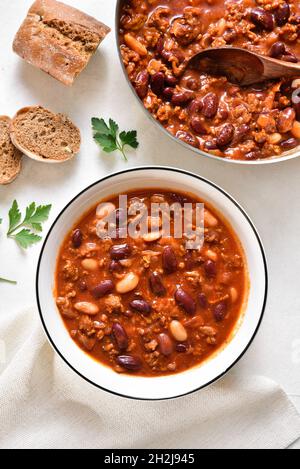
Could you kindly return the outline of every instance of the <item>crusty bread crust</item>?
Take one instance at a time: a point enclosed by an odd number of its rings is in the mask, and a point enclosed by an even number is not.
[[[86,14],[72,7],[55,0],[37,0],[31,7],[14,40],[13,49],[17,54],[29,63],[41,69],[66,85],[72,85],[77,75],[84,69],[102,41],[110,31],[109,27]]]
[[[10,183],[14,181],[19,174],[21,170],[22,165],[21,161],[22,159],[22,155],[18,149],[12,144],[9,133],[9,129],[11,120],[8,116],[0,116],[0,185],[5,185]]]
[[[14,145],[25,155],[34,160],[45,163],[62,163],[71,159],[79,152],[81,141],[80,131],[67,116],[60,114],[55,114],[51,111],[40,106],[30,106],[19,110],[10,123],[10,138]]]

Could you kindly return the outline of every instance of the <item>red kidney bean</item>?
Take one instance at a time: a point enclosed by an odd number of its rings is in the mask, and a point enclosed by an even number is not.
[[[148,72],[145,70],[139,73],[136,78],[135,83],[135,88],[137,93],[140,98],[140,99],[144,99],[146,97],[148,90],[150,76]]]
[[[216,264],[215,262],[209,259],[207,260],[206,260],[204,264],[204,268],[205,272],[208,277],[215,277],[217,273],[217,269]]]
[[[132,356],[128,355],[117,356],[117,363],[124,368],[130,371],[137,371],[142,367],[142,363],[140,359],[137,357]]]
[[[188,348],[188,346],[187,345],[183,343],[178,343],[180,344],[176,344],[176,351],[180,353],[184,353],[187,352]]]
[[[202,292],[198,296],[199,303],[201,307],[201,308],[206,309],[208,305],[208,302],[206,294]]]
[[[160,352],[165,356],[168,356],[172,354],[173,350],[173,345],[172,341],[168,335],[164,333],[160,333],[158,337],[159,347]]]
[[[164,89],[165,83],[165,76],[163,72],[156,72],[151,78],[150,85],[153,92],[157,95],[161,95]]]
[[[234,135],[235,129],[233,125],[228,123],[223,126],[219,131],[218,129],[217,138],[217,144],[219,148],[225,147],[226,146],[230,144],[233,139]]]
[[[193,269],[195,266],[195,261],[190,250],[189,250],[184,258],[185,266],[185,268],[189,271],[193,270]]]
[[[114,272],[118,273],[122,272],[123,268],[119,262],[120,261],[112,260],[109,265],[109,271],[113,273]]]
[[[216,321],[219,322],[223,321],[227,313],[227,305],[226,301],[222,301],[213,307],[213,314]]]
[[[86,281],[82,280],[79,280],[78,285],[81,292],[82,290],[82,292],[87,290],[87,285]]]
[[[74,248],[79,248],[82,244],[83,239],[83,235],[80,229],[77,229],[73,232],[72,237],[72,243]]]
[[[297,59],[296,55],[289,51],[290,52],[287,52],[283,55],[280,58],[280,60],[292,63],[298,63],[298,57]]]
[[[291,13],[289,4],[285,3],[284,4],[278,7],[279,8],[275,10],[274,14],[276,22],[278,26],[282,26],[288,22],[289,18]]]
[[[190,114],[195,114],[200,113],[203,107],[203,103],[201,99],[199,98],[195,98],[197,99],[193,99],[190,104],[188,110]]]
[[[164,61],[168,62],[174,54],[172,52],[165,49],[163,49],[160,54]]]
[[[156,53],[159,55],[161,55],[164,49],[164,40],[162,36],[158,39],[156,46]]]
[[[299,145],[299,144],[298,140],[294,138],[291,138],[281,142],[280,145],[283,150],[286,151],[293,149]]]
[[[189,314],[194,315],[196,311],[196,304],[194,300],[191,295],[181,288],[178,288],[175,293],[175,299],[179,306],[180,306]]]
[[[217,114],[218,110],[219,101],[217,96],[215,93],[211,92],[212,93],[209,93],[203,98],[202,103],[203,107],[202,108],[202,114],[207,118],[212,118]]]
[[[163,296],[166,294],[166,290],[163,284],[162,278],[160,274],[157,272],[152,272],[149,278],[150,287],[153,293],[158,296]]]
[[[141,313],[145,314],[149,314],[151,311],[151,305],[145,300],[141,299],[137,299],[130,302],[130,307],[135,310]]]
[[[163,96],[165,100],[171,102],[174,92],[174,88],[168,87],[166,87],[163,91]]]
[[[113,245],[110,251],[110,255],[111,259],[116,260],[121,260],[126,258],[130,256],[132,251],[131,247],[127,244],[124,244],[120,245]]]
[[[181,140],[190,145],[196,148],[200,147],[199,146],[199,142],[195,136],[188,132],[184,131],[179,131],[176,133],[176,137]]]
[[[162,259],[162,263],[164,270],[168,273],[172,273],[176,271],[178,266],[177,259],[174,251],[172,247],[171,246],[167,246],[163,248]]]
[[[217,148],[217,144],[216,139],[209,139],[211,140],[206,140],[205,145],[205,149],[209,151],[212,150],[216,150]]]
[[[184,106],[190,101],[193,99],[193,95],[191,92],[185,91],[181,91],[179,92],[175,92],[172,97],[171,103],[175,106]]]
[[[201,118],[197,116],[193,116],[190,121],[190,126],[193,131],[198,134],[203,134],[201,135],[207,134],[207,131]]]
[[[122,325],[119,323],[114,323],[112,327],[112,332],[118,347],[120,351],[126,350],[128,346],[128,337],[126,332]]]
[[[296,114],[295,110],[291,107],[288,107],[279,113],[279,116],[277,120],[277,127],[279,132],[281,133],[285,133],[289,132],[292,128],[295,120],[296,118]]]
[[[232,143],[235,144],[240,143],[244,140],[245,140],[248,135],[250,131],[250,129],[249,125],[245,124],[241,124],[240,126],[236,127]]]
[[[276,41],[272,46],[269,53],[270,57],[275,58],[277,58],[283,55],[286,51],[286,47],[284,43],[279,41]]]
[[[166,85],[168,85],[170,87],[175,87],[177,85],[178,81],[178,80],[175,76],[171,75],[166,75],[165,77],[165,81]]]
[[[223,108],[219,108],[218,113],[218,118],[224,121],[224,120],[228,119],[229,115],[229,113],[227,109]]]
[[[269,31],[273,30],[275,26],[274,16],[270,13],[263,9],[263,8],[258,7],[251,10],[250,17],[251,21],[257,26],[263,29],[265,29]]]
[[[97,285],[93,288],[91,292],[94,298],[97,299],[101,298],[108,294],[112,292],[114,288],[114,283],[111,281],[113,280],[103,280]]]
[[[192,78],[189,78],[185,86],[191,90],[195,91],[199,89],[200,87],[200,83],[199,79],[194,78],[190,77]]]

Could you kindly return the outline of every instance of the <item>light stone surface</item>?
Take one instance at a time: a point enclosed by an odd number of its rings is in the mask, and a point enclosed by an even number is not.
[[[82,151],[76,160],[60,165],[47,165],[24,158],[22,173],[12,185],[0,188],[0,218],[4,218],[0,234],[0,275],[18,280],[18,286],[0,285],[0,315],[11,315],[35,302],[35,271],[41,243],[24,254],[12,240],[6,240],[7,212],[13,200],[17,199],[23,210],[30,201],[54,204],[46,230],[67,202],[88,185],[112,172],[133,166],[150,165],[160,165],[181,167],[201,175],[220,185],[239,201],[249,214],[261,235],[266,251],[269,267],[269,298],[264,320],[255,341],[237,367],[241,374],[261,374],[276,380],[287,393],[300,412],[300,258],[299,254],[300,224],[299,210],[300,204],[300,158],[272,165],[254,166],[231,165],[197,156],[170,139],[149,121],[133,96],[122,74],[113,31],[105,40],[87,68],[77,80],[72,88],[68,88],[47,75],[24,62],[11,51],[13,37],[31,4],[31,0],[11,1],[0,0],[0,10],[3,21],[0,31],[1,56],[0,69],[0,114],[14,115],[17,109],[29,105],[40,104],[57,112],[66,112],[82,131]],[[123,129],[137,129],[140,147],[137,151],[129,152],[129,163],[124,163],[118,154],[103,155],[94,143],[91,134],[90,120],[92,116],[114,117]],[[114,16],[115,0],[66,0],[66,2],[87,12],[114,28]],[[293,446],[300,448],[300,441]]]

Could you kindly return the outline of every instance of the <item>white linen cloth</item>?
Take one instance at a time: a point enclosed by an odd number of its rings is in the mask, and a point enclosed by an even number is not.
[[[41,326],[36,309],[32,308],[9,320],[7,315],[0,320],[0,358],[2,371],[0,375],[0,448],[128,448],[132,449],[207,448],[250,448],[276,449],[285,448],[300,437],[300,416],[278,385],[265,377],[253,376],[241,380],[237,373],[230,373],[217,383],[203,390],[179,399],[155,402],[135,401],[115,396],[95,388],[76,375],[54,352],[48,343]]]

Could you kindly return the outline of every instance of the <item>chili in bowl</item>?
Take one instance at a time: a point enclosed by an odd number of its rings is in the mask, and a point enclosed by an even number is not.
[[[241,47],[257,53],[289,62],[298,62],[300,55],[299,41],[300,33],[300,6],[296,0],[269,1],[265,0],[218,0],[210,3],[205,0],[171,0],[166,3],[161,0],[120,0],[117,5],[116,16],[117,40],[121,62],[125,75],[148,115],[174,138],[185,146],[200,154],[232,162],[256,164],[284,160],[298,155],[300,142],[300,107],[299,100],[300,80],[296,75],[294,79],[279,79],[244,87],[231,83],[225,76],[217,76],[194,71],[187,61],[197,53],[208,48],[227,46]]]
[[[230,196],[211,183],[195,175],[177,169],[147,168],[129,170],[107,177],[83,191],[65,208],[51,228],[42,250],[37,275],[37,296],[42,321],[51,343],[64,360],[80,375],[97,386],[123,396],[144,399],[163,399],[183,395],[205,386],[222,375],[239,359],[251,342],[261,321],[266,299],[267,276],[264,252],[256,231],[246,214]],[[187,225],[196,228],[196,211],[199,206],[202,210],[200,233],[201,244],[193,246],[197,235],[188,236]],[[170,230],[165,232],[164,211],[154,216],[152,210],[156,205],[171,207],[167,214]],[[153,228],[141,234],[141,213],[145,214],[145,226]],[[113,217],[112,232],[107,231],[107,217]],[[186,207],[191,207],[191,218],[187,221]],[[176,230],[180,225],[184,229],[178,237]],[[42,288],[49,283],[53,288]]]

